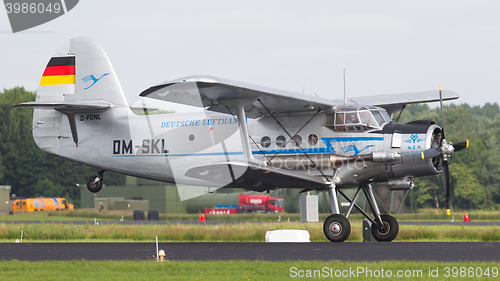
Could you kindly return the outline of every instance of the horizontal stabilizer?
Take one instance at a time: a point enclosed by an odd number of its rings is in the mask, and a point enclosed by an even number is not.
[[[235,188],[242,188],[261,192],[268,190],[273,190],[277,188],[302,188],[313,187],[320,189],[331,184],[323,178],[273,167],[268,167],[252,163],[230,162],[196,167],[192,168],[186,172],[186,176],[220,184],[230,182],[226,187]],[[240,177],[232,179],[226,179],[228,167],[233,174],[242,174]]]
[[[82,112],[101,111],[106,109],[111,108],[111,104],[104,101],[96,101],[94,102],[90,101],[80,102],[77,101],[73,102],[27,102],[11,106],[14,107],[31,107],[37,109],[54,109],[62,112],[65,111]]]
[[[68,119],[74,142],[78,147],[78,135],[76,125],[76,114],[82,112],[88,113],[93,112],[97,112],[105,110],[111,108],[111,104],[104,101],[101,100],[97,101],[89,101],[55,102],[42,102],[38,101],[32,102],[27,102],[18,104],[11,107],[32,107],[38,109],[55,110],[64,114],[68,117]]]

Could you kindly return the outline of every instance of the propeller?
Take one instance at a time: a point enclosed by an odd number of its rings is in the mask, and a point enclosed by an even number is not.
[[[439,86],[440,104],[441,113],[442,117],[442,130],[440,143],[438,147],[434,148],[430,148],[424,151],[423,151],[421,155],[422,159],[435,158],[440,157],[441,159],[442,173],[441,171],[444,193],[445,191],[445,199],[447,211],[447,214],[450,215],[451,202],[450,201],[451,194],[450,177],[448,158],[455,152],[463,149],[468,147],[470,141],[466,140],[460,141],[452,144],[446,142],[444,124],[444,118],[442,100],[441,86]]]

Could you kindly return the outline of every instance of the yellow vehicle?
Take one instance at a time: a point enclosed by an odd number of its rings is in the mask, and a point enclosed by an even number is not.
[[[74,205],[70,203],[67,199],[63,198],[27,198],[25,199],[15,199],[13,204],[13,208],[12,213],[28,212],[41,211],[60,210],[74,210]]]
[[[61,207],[60,211],[61,210],[74,210],[74,204],[72,204],[72,200],[68,201],[67,199],[63,198],[55,198],[59,203]]]

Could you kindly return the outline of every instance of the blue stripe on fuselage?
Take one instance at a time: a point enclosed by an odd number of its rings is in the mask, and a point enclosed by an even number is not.
[[[365,141],[383,141],[385,137],[329,137],[327,138],[321,138],[321,139],[327,147],[319,148],[303,148],[303,151],[309,154],[318,153],[337,153],[335,149],[332,145],[332,143],[348,142]],[[113,157],[172,157],[195,156],[209,156],[232,155],[243,155],[243,152],[239,151],[235,152],[229,152],[197,153],[173,154],[162,154],[148,155],[150,154],[136,155],[131,154],[129,155],[113,155]],[[302,154],[303,152],[298,148],[293,149],[271,150],[256,151],[252,151],[253,155],[265,154],[266,155],[273,154],[287,155]]]

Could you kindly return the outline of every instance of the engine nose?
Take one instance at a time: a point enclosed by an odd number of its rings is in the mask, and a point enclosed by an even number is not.
[[[424,150],[425,149],[436,148],[440,146],[442,131],[441,127],[440,127],[436,125],[430,125],[428,129],[426,135],[427,136],[425,146]]]
[[[431,151],[431,150],[435,151],[441,146],[440,142],[441,142],[442,131],[441,127],[435,125],[431,125],[428,129],[426,134],[426,138],[424,150],[422,151],[422,155],[426,151]],[[436,155],[432,157],[421,157],[428,163],[429,169],[433,170],[434,173],[441,173],[441,159]]]

